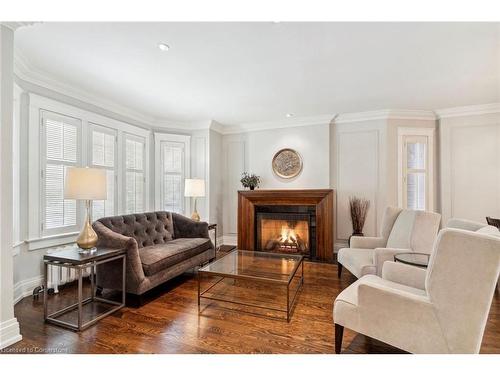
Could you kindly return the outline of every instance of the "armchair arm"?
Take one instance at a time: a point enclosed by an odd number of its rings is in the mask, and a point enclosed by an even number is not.
[[[208,223],[204,222],[198,222],[184,216],[176,213],[172,213],[173,224],[174,230],[174,238],[209,238],[208,227]]]
[[[126,256],[127,260],[127,284],[131,283],[138,284],[145,279],[144,273],[139,255],[138,245],[136,240],[132,237],[128,237],[113,231],[98,221],[93,223],[93,227],[98,236],[98,240],[97,247],[122,248],[127,248],[127,254]]]
[[[393,261],[396,254],[401,253],[405,253],[413,251],[410,249],[383,248],[375,248],[373,256],[373,263],[376,268],[376,273],[378,276],[382,276],[382,269],[384,262],[389,261]]]
[[[405,285],[411,287],[420,289],[425,290],[426,270],[421,268],[401,263],[394,262],[390,261],[386,261],[383,265],[382,270],[382,278],[396,283]]]
[[[350,239],[350,248],[360,248],[373,249],[386,246],[387,241],[385,238],[381,237],[370,237],[352,236]]]

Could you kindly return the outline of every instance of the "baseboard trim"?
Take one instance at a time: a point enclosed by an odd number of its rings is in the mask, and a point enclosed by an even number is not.
[[[4,322],[0,322],[0,349],[3,349],[17,342],[22,340],[22,336],[20,334],[19,324],[16,318],[12,318]]]
[[[44,279],[42,275],[40,275],[35,277],[17,282],[14,286],[14,304],[17,304],[21,300],[26,297],[32,295],[33,289],[39,286],[43,285],[43,281]]]
[[[341,248],[345,248],[348,247],[348,241],[344,240],[346,241],[343,241],[335,242],[334,247],[334,253],[338,253],[338,252]]]
[[[222,240],[222,244],[226,245],[230,245],[237,246],[237,235],[223,235]]]

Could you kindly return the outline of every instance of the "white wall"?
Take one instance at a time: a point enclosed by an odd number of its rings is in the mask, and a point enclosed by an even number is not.
[[[330,130],[328,122],[318,125],[302,126],[245,132],[238,134],[224,135],[223,140],[224,166],[224,200],[223,204],[224,220],[224,236],[231,236],[233,241],[236,234],[237,222],[237,191],[242,189],[240,181],[241,173],[245,171],[259,175],[261,179],[260,189],[285,189],[330,188],[330,156],[329,134]],[[283,179],[273,174],[271,162],[274,154],[282,148],[293,148],[301,154],[303,161],[303,170],[298,176],[289,180]]]
[[[440,150],[441,190],[441,209],[444,223],[451,217],[456,217],[485,222],[485,216],[500,217],[500,104],[496,113],[463,114],[458,116],[440,118],[440,137],[441,145]]]
[[[369,120],[368,121],[348,122],[344,123],[337,121],[332,124],[332,139],[331,168],[332,180],[331,187],[336,189],[337,198],[336,211],[336,236],[335,243],[336,248],[346,244],[347,240],[352,233],[349,210],[349,197],[353,195],[364,198],[369,199],[371,203],[364,229],[365,235],[376,235],[380,224],[382,213],[387,201],[386,170],[386,120]]]

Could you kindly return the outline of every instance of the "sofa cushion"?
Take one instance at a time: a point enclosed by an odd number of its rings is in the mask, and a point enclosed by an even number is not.
[[[145,275],[150,276],[155,274],[162,270],[170,267],[181,262],[204,252],[212,247],[210,239],[202,238],[179,238],[163,244],[145,247],[139,250],[139,255]]]
[[[173,228],[172,215],[168,212],[161,211],[159,212],[153,212],[101,218],[98,221],[111,230],[122,235],[136,239],[139,248],[147,247],[165,243],[173,239]]]

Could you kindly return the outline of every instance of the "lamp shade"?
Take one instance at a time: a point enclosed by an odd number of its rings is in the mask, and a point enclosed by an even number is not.
[[[107,199],[106,171],[104,169],[90,168],[86,168],[68,167],[66,173],[64,196],[65,199],[96,200],[103,200]]]
[[[185,179],[185,197],[204,197],[205,195],[205,180],[201,179]]]

